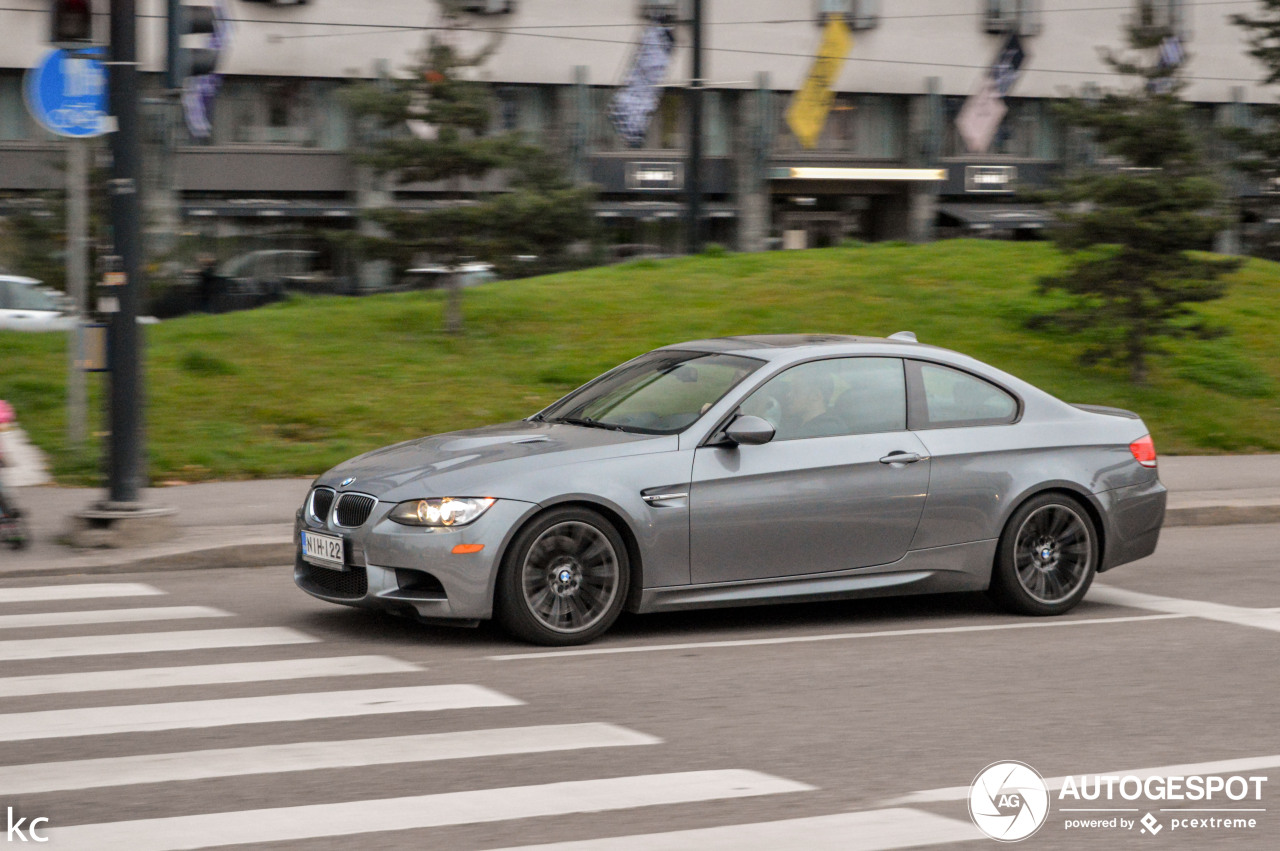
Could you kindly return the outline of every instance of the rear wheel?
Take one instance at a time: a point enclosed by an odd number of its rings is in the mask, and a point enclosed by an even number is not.
[[[589,642],[607,630],[621,613],[629,586],[630,569],[626,546],[616,528],[599,513],[588,509],[571,507],[549,511],[520,531],[504,558],[496,591],[496,616],[504,628],[517,637],[538,644],[563,646]]]
[[[1015,612],[1037,615],[1057,615],[1069,611],[1084,597],[1096,572],[1099,551],[1097,531],[1088,513],[1078,501],[1064,494],[1051,493],[1035,497],[1023,504],[1010,519],[1000,540],[991,585],[992,594],[1003,606]]]

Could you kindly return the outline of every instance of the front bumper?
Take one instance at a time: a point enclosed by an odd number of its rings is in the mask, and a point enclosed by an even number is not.
[[[364,525],[354,529],[319,523],[298,511],[295,523],[295,583],[306,593],[328,602],[388,611],[428,620],[473,621],[492,617],[494,588],[503,553],[513,533],[538,506],[531,503],[499,499],[481,518],[466,526],[454,528],[405,527],[386,518],[394,504],[379,502]],[[346,570],[339,571],[305,562],[300,551],[302,530],[341,536],[346,542]],[[459,544],[483,545],[482,551],[458,555],[451,551]]]

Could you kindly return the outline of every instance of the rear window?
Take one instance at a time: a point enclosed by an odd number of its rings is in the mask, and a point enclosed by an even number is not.
[[[966,372],[936,364],[913,362],[912,367],[918,394],[923,404],[917,407],[918,422],[913,421],[913,428],[928,428],[1004,424],[1017,420],[1019,409],[1018,400],[1006,391],[990,382]]]

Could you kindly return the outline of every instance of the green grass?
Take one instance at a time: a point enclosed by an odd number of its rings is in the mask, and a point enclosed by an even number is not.
[[[1156,363],[1149,385],[1134,388],[1117,369],[1079,367],[1080,342],[1024,328],[1025,319],[1047,305],[1035,292],[1035,278],[1062,268],[1062,259],[1048,244],[950,240],[926,245],[854,245],[824,250],[707,256],[632,264],[484,286],[466,292],[467,333],[458,339],[442,334],[442,293],[411,293],[362,298],[297,298],[253,312],[185,318],[146,328],[147,424],[152,477],[157,481],[310,475],[359,452],[414,436],[523,417],[614,364],[658,345],[706,336],[797,331],[880,334],[912,329],[922,341],[964,351],[1024,378],[1069,401],[1116,405],[1141,412],[1164,453],[1280,451],[1280,299],[1280,266],[1253,260],[1232,277],[1231,295],[1201,308],[1210,320],[1233,329],[1230,337],[1204,342],[1178,342],[1172,355]],[[96,450],[76,458],[63,441],[65,354],[62,335],[0,333],[0,398],[10,399],[33,440],[48,452],[62,481],[92,481],[99,463]]]

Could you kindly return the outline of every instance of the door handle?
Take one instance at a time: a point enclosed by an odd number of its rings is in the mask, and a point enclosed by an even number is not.
[[[917,453],[910,453],[902,451],[895,451],[879,459],[880,463],[885,464],[905,464],[914,463],[923,460],[928,460],[928,456],[923,456]]]

